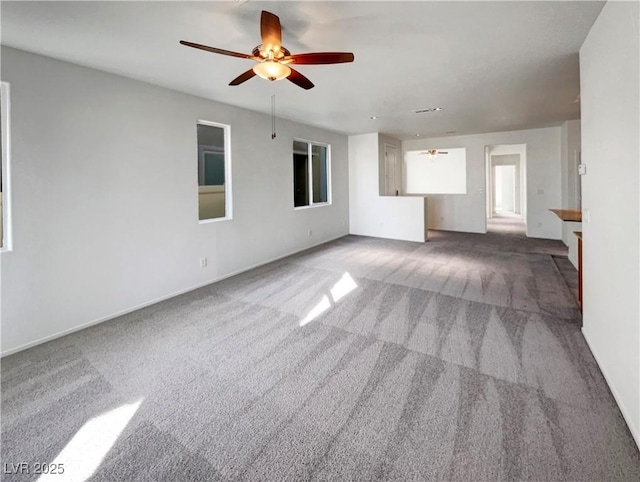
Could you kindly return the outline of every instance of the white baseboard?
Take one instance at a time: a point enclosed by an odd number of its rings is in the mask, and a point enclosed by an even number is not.
[[[70,334],[113,319],[138,310],[180,295],[220,281],[267,264],[271,263],[307,250],[339,239],[349,234],[341,234],[341,235],[307,246],[247,267],[204,282],[157,298],[134,306],[99,318],[82,324],[33,341],[7,350],[1,353],[0,357],[4,357]]]
[[[612,384],[605,368],[601,363],[597,353],[594,349],[590,341],[588,336],[583,327],[581,331],[591,352],[595,359],[609,387],[628,427],[639,450],[640,450],[640,435],[639,428],[633,426],[631,419],[616,389]]]

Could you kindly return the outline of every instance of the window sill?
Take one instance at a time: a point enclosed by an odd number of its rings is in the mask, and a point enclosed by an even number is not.
[[[230,217],[222,217],[218,218],[214,218],[198,220],[200,225],[207,224],[216,223],[226,221],[230,221],[234,218]]]
[[[325,203],[316,203],[311,205],[305,206],[294,207],[294,211],[310,209],[315,208],[330,206],[332,204],[329,202]]]

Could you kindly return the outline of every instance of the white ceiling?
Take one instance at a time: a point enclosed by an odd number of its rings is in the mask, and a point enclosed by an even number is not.
[[[245,1],[213,2],[1,2],[1,44],[130,77],[260,112],[270,113],[270,95],[276,94],[277,116],[350,134],[378,131],[403,139],[425,136],[440,136],[454,130],[456,135],[550,126],[579,117],[579,69],[577,52],[604,3],[591,1],[511,2],[400,1],[390,2],[263,2]],[[256,77],[239,86],[231,87],[227,83],[252,66],[252,61],[213,54],[179,45],[179,39],[246,53],[260,43],[259,20],[263,9],[279,15],[283,28],[283,43],[293,54],[314,51],[354,51],[355,63],[295,67],[317,85],[308,92],[285,80],[273,83]],[[443,106],[440,112],[417,115],[412,110]]]

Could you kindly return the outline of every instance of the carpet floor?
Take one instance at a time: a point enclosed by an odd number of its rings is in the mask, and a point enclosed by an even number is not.
[[[640,481],[640,454],[579,329],[580,312],[551,256],[567,254],[561,242],[529,239],[516,232],[496,232],[485,235],[432,232],[427,244],[349,236],[2,359],[2,481],[36,480],[35,463],[64,464],[65,476],[42,476],[39,480],[142,481],[285,480]],[[30,474],[17,474],[16,465],[27,462]]]

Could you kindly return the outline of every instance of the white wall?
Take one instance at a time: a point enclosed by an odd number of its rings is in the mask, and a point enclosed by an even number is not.
[[[259,114],[106,73],[3,47],[2,52],[2,79],[11,83],[12,135],[13,251],[2,253],[2,350],[3,354],[53,336],[178,293],[287,254],[347,234],[348,208],[347,136],[281,120],[276,140],[271,141],[269,116]],[[208,120],[231,125],[233,220],[199,224],[198,217],[196,120]],[[332,144],[332,206],[293,210],[292,138],[296,137]],[[208,267],[199,268],[199,258],[208,257]]]
[[[581,120],[569,120],[562,124],[561,129],[562,196],[562,209],[580,209],[579,194],[579,177],[577,174],[578,158],[581,150]]]
[[[447,153],[432,157],[421,151],[409,151],[404,154],[404,160],[405,180],[403,188],[403,192],[407,194],[423,194],[446,193],[450,194],[457,193],[461,194],[466,193],[466,154],[465,149],[448,149]]]
[[[467,194],[453,195],[429,195],[429,229],[436,229],[482,233],[486,232],[485,157],[485,146],[505,144],[526,144],[526,211],[527,235],[531,237],[554,239],[561,239],[562,231],[560,219],[547,210],[561,206],[560,137],[560,126],[538,129],[425,139],[403,141],[403,152],[410,150],[443,149],[463,147],[467,149]]]
[[[577,174],[578,161],[581,149],[581,124],[580,120],[568,120],[561,127],[562,203],[562,209],[580,209],[580,202],[579,198],[580,188],[580,178]],[[568,248],[568,256],[573,265],[578,269],[578,261],[577,256],[578,242],[574,232],[581,231],[582,227],[581,223],[569,222],[562,223],[562,240]]]
[[[350,234],[423,242],[426,240],[425,216],[425,199],[421,197],[380,196],[379,186],[380,170],[380,158],[384,159],[384,143],[391,142],[389,138],[375,133],[350,136],[348,140],[349,152],[349,204]]]
[[[583,202],[583,221],[583,251],[584,285],[583,332],[640,447],[640,295],[639,177],[640,151],[639,141],[640,37],[638,28],[639,2],[607,2],[580,49],[582,128],[582,160],[587,166],[587,174],[582,176]]]

